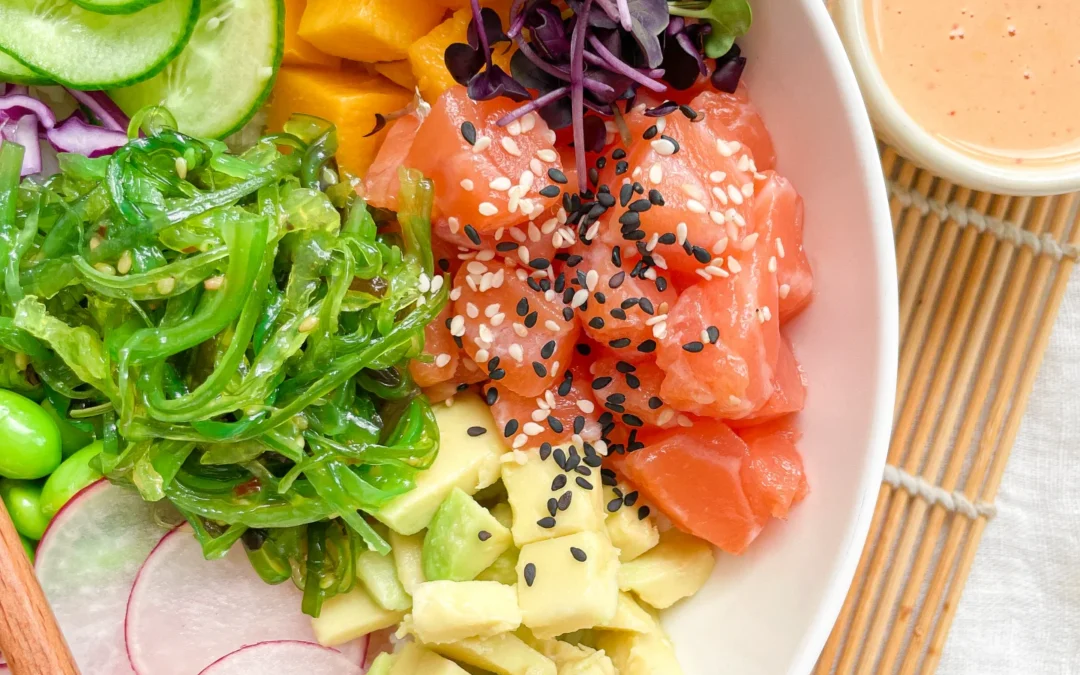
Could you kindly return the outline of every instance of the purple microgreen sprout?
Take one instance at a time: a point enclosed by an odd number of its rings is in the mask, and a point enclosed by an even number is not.
[[[715,88],[726,93],[735,93],[746,65],[747,58],[741,55],[741,49],[735,43],[726,54],[717,60],[717,65],[711,77],[711,82]]]
[[[584,56],[589,14],[593,0],[585,0],[581,13],[577,16],[571,40],[571,100],[573,120],[573,135],[575,150],[576,168],[579,185],[586,186],[586,166],[583,111],[584,107]]]
[[[752,22],[752,11],[748,0],[673,0],[668,3],[670,15],[690,18],[694,18],[707,23],[711,26],[711,31],[705,37],[704,46],[705,54],[710,58],[720,58],[729,51],[736,38],[746,34]]]
[[[590,45],[603,62],[609,69],[630,79],[655,92],[660,93],[664,92],[667,88],[664,84],[645,75],[620,60],[605,47],[602,41],[594,35],[590,35],[588,39]]]

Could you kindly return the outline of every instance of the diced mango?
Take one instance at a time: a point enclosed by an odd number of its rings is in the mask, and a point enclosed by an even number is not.
[[[445,66],[445,51],[452,43],[466,43],[468,26],[472,18],[468,0],[464,0],[464,9],[457,10],[454,15],[414,42],[408,49],[408,59],[420,90],[425,100],[432,103],[447,89],[457,84]],[[494,46],[493,61],[505,71],[509,73],[509,63],[512,53],[505,42]],[[501,16],[506,27],[508,12],[507,2],[489,3]]]
[[[373,65],[374,70],[399,86],[412,90],[416,88],[417,84],[417,80],[412,70],[411,63],[407,60],[403,60],[381,63],[377,63]]]
[[[307,4],[307,0],[285,0],[284,43],[282,64],[286,65],[340,67],[342,61],[339,57],[323,53],[297,34],[303,14]]]
[[[362,176],[371,164],[384,138],[386,130],[366,137],[375,126],[377,113],[385,114],[399,110],[409,104],[413,94],[379,76],[365,76],[354,73],[307,68],[287,67],[280,70],[274,91],[268,122],[270,130],[279,131],[293,113],[306,113],[324,118],[336,124],[339,146],[337,157],[339,165],[351,173]]]
[[[300,23],[299,35],[324,52],[358,61],[373,62],[403,60],[410,45],[429,32],[442,21],[446,8],[430,0],[310,0]]]

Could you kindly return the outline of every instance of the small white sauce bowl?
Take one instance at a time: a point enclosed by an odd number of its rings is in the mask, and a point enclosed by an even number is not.
[[[835,22],[852,64],[867,104],[877,135],[904,156],[941,176],[961,185],[992,193],[1033,196],[1054,195],[1080,190],[1080,159],[1036,165],[1028,164],[1014,166],[990,161],[982,161],[951,148],[916,123],[893,94],[876,63],[868,34],[865,10],[866,0],[834,0],[832,10]]]

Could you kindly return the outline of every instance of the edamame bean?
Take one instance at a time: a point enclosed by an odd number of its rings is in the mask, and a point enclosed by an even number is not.
[[[33,540],[39,540],[44,533],[49,520],[42,512],[40,506],[41,486],[37,482],[7,479],[2,479],[0,483],[0,494],[16,529],[22,535]]]
[[[56,424],[41,406],[22,396],[6,390],[0,390],[0,476],[15,479],[34,479],[44,477],[57,468],[61,460],[61,437]]]
[[[79,491],[102,477],[97,470],[89,466],[89,462],[103,450],[103,441],[95,441],[65,459],[46,481],[41,493],[41,509],[46,518],[50,519]]]

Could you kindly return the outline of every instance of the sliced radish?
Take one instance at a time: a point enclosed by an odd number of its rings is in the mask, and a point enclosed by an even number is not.
[[[252,568],[242,548],[235,545],[223,559],[206,561],[188,525],[184,525],[164,537],[147,559],[134,584],[128,604],[126,627],[128,653],[132,666],[139,675],[190,675],[201,671],[217,660],[247,645],[276,640],[316,642],[310,618],[301,612],[301,593],[291,582],[273,586],[265,583]],[[353,664],[362,664],[368,640],[364,637],[336,648]]]
[[[308,642],[296,641],[270,641],[244,647],[221,658],[202,671],[199,675],[250,675],[258,673],[273,673],[277,675],[362,675],[364,670],[339,651]]]
[[[111,675],[129,675],[134,672],[129,665],[124,642],[124,620],[128,596],[135,578],[146,557],[167,531],[155,521],[151,508],[132,490],[99,481],[81,491],[64,506],[51,522],[37,549],[35,570],[77,664],[83,673],[107,673]]]

